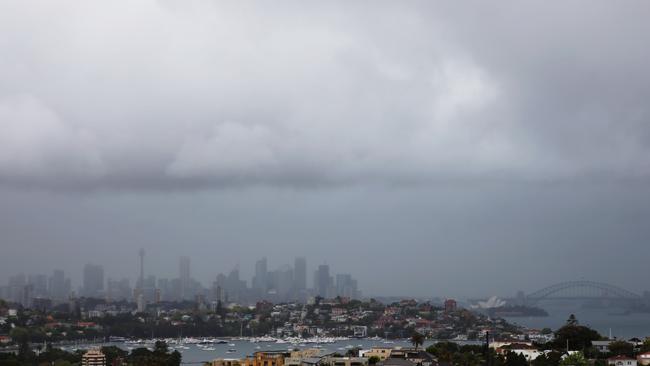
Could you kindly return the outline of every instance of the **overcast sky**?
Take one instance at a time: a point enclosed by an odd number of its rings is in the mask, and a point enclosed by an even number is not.
[[[14,273],[46,273],[61,267],[78,280],[85,262],[105,264],[108,277],[137,276],[137,248],[147,249],[147,273],[176,277],[179,255],[191,256],[193,275],[206,283],[237,264],[248,278],[257,257],[268,256],[271,268],[292,262],[295,255],[308,256],[309,273],[317,264],[328,262],[334,272],[352,272],[367,295],[466,296],[530,292],[555,282],[583,278],[612,283],[636,291],[650,290],[650,102],[650,3],[645,1],[493,2],[424,1],[234,2],[163,0],[95,2],[91,1],[0,1],[0,283]]]

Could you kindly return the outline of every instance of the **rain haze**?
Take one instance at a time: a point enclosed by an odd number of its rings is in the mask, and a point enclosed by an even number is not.
[[[428,2],[424,1],[238,2],[146,0],[134,2],[2,1],[0,9],[0,282],[17,273],[48,273],[63,268],[78,287],[85,263],[103,264],[107,277],[136,279],[139,272],[138,249],[145,248],[145,273],[165,277],[178,276],[180,256],[190,257],[192,276],[206,285],[238,266],[249,285],[256,259],[267,257],[270,269],[293,263],[295,256],[306,256],[309,277],[319,264],[328,263],[334,272],[352,273],[365,296],[513,296],[517,290],[533,291],[556,282],[580,279],[608,282],[639,293],[650,289],[650,71],[650,3],[642,1],[614,2]]]

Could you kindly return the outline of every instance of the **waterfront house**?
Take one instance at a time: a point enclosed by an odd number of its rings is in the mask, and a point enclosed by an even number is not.
[[[646,353],[639,354],[637,357],[637,361],[638,365],[646,366],[650,365],[650,352],[646,352]]]
[[[607,361],[608,365],[613,366],[637,366],[637,359],[632,357],[625,356],[619,355],[620,356],[611,357],[607,359]]]

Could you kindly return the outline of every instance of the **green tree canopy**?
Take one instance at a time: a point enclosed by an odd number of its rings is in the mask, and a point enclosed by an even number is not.
[[[587,366],[588,362],[584,356],[581,352],[576,352],[567,356],[560,361],[559,365],[562,366]]]
[[[592,341],[601,339],[600,333],[586,326],[578,325],[577,320],[574,322],[567,322],[567,324],[556,331],[555,334],[554,348],[561,349],[577,350],[582,351],[592,346]]]
[[[419,346],[423,345],[424,341],[424,336],[421,334],[417,332],[414,332],[410,339],[411,343],[415,348],[417,350]]]
[[[623,341],[614,341],[609,344],[609,350],[611,355],[616,356],[620,355],[629,356],[633,356],[634,352],[634,345],[630,343]]]

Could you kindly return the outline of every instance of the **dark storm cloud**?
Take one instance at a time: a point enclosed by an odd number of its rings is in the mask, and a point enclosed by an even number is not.
[[[246,278],[256,258],[267,255],[272,266],[289,263],[296,254],[308,256],[310,268],[327,260],[336,272],[353,272],[366,294],[433,295],[512,295],[516,289],[532,290],[555,282],[583,277],[617,284],[635,291],[646,290],[650,205],[647,185],[650,171],[650,3],[643,1],[611,2],[597,1],[401,2],[242,2],[147,0],[103,2],[73,1],[0,1],[0,276],[64,268],[78,281],[85,262],[102,262],[111,277],[134,277],[137,273],[137,248],[147,249],[147,273],[176,277],[178,255],[192,256],[193,274],[206,285],[239,262]],[[626,270],[612,271],[612,262]]]
[[[12,1],[0,5],[0,122],[0,179],[5,185],[71,189],[101,187],[128,189],[215,187],[259,184],[303,186],[374,182],[392,183],[468,179],[554,180],[590,176],[646,179],[648,175],[649,98],[647,2],[629,2],[625,4],[580,2],[550,4],[540,2],[461,5],[455,2],[433,4],[425,2],[358,4],[328,2],[307,7],[298,1],[275,4],[155,1],[94,4],[74,2],[32,4]]]

